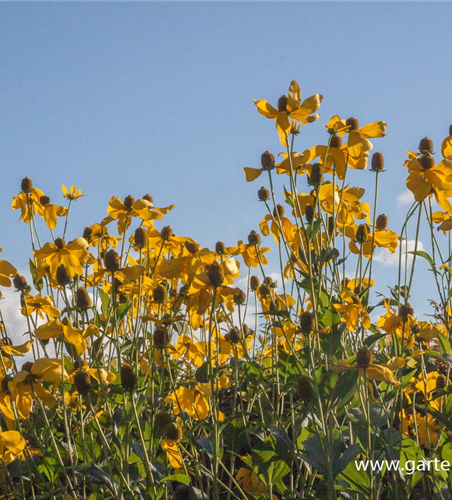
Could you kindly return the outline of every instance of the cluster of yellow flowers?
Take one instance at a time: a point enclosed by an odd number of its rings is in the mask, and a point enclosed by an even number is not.
[[[27,342],[14,346],[8,334],[11,327],[0,318],[0,486],[10,498],[131,498],[222,499],[405,498],[420,493],[443,495],[450,482],[443,474],[404,479],[397,471],[358,471],[355,457],[448,457],[452,452],[450,345],[452,285],[450,240],[438,243],[435,226],[446,234],[452,227],[452,130],[441,146],[442,160],[435,165],[433,143],[428,137],[421,140],[418,153],[407,152],[408,186],[415,198],[400,235],[388,228],[388,217],[376,210],[380,175],[385,172],[383,153],[373,153],[371,140],[385,136],[386,123],[380,120],[361,127],[357,118],[343,119],[336,115],[326,123],[327,142],[298,152],[293,148],[302,126],[316,121],[323,96],[317,94],[302,101],[299,84],[292,80],[287,94],[280,98],[275,109],[265,100],[255,101],[258,112],[275,123],[282,150],[279,164],[268,150],[262,154],[260,168],[244,168],[247,182],[265,179],[256,196],[267,211],[256,230],[231,247],[219,240],[213,249],[203,248],[193,238],[175,235],[171,227],[160,222],[175,206],[157,208],[151,195],[110,199],[105,220],[91,225],[70,242],[66,238],[72,202],[86,195],[74,186],[61,188],[69,206],[56,205],[26,177],[11,205],[29,227],[32,249],[29,277],[21,276],[12,264],[0,259],[0,286],[14,286],[20,297],[20,310],[27,323]],[[416,258],[428,260],[439,292],[432,321],[418,320],[410,302]],[[376,247],[399,253],[398,283],[375,305],[373,262]],[[363,188],[347,185],[348,170],[365,170],[369,164],[376,181],[372,212]],[[280,282],[271,279],[266,255],[274,244],[263,246],[262,239],[271,235],[278,250]],[[411,265],[400,243],[408,238],[409,221],[417,211],[415,246]],[[431,236],[432,257],[418,246],[423,213]],[[288,176],[288,186],[278,204],[274,175]],[[43,243],[39,218],[43,220],[50,240]],[[433,213],[435,199],[441,210]]]

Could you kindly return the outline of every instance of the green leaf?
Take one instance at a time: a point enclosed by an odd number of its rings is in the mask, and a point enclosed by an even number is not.
[[[42,279],[38,280],[37,277],[36,266],[34,262],[30,259],[29,260],[29,266],[33,281],[34,286],[35,288],[38,292],[42,290],[44,285]]]
[[[406,252],[413,255],[417,255],[422,258],[423,258],[428,261],[432,268],[433,269],[435,269],[435,263],[433,259],[426,252],[417,250],[419,251],[412,251]]]
[[[187,486],[189,486],[191,482],[191,480],[189,476],[185,474],[173,474],[171,475],[166,477],[160,480],[163,482],[170,481],[168,482],[173,481],[181,483]]]
[[[438,334],[438,338],[442,354],[447,354],[447,355],[451,354],[451,345],[449,339],[447,339],[440,331]]]

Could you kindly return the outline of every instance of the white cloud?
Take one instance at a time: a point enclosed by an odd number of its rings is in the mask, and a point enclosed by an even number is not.
[[[413,195],[410,190],[405,190],[404,192],[397,196],[396,201],[397,206],[399,207],[406,206],[411,204],[415,201]]]
[[[399,247],[395,252],[391,254],[388,249],[383,248],[376,252],[374,257],[375,261],[379,262],[387,266],[399,266],[400,251]],[[407,251],[414,251],[415,247],[415,240],[408,240],[408,246],[406,240],[403,240],[401,244],[402,258],[402,265],[404,265]],[[418,241],[417,250],[421,251],[425,250],[422,241]],[[413,254],[408,254],[407,258],[408,260],[408,264],[411,264],[413,258]]]

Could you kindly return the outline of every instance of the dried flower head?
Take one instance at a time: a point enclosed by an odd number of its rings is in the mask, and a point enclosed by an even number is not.
[[[342,138],[339,136],[335,134],[331,136],[330,141],[330,148],[340,148],[342,145]]]
[[[133,196],[129,195],[124,198],[124,205],[127,209],[131,209],[135,200]]]
[[[310,223],[313,221],[314,217],[315,210],[313,205],[307,205],[305,209],[305,216],[308,223]]]
[[[363,347],[358,350],[356,361],[358,367],[362,369],[365,369],[369,367],[373,362],[373,355],[372,351],[365,347]]]
[[[120,257],[118,253],[113,249],[111,249],[106,252],[104,259],[104,263],[105,267],[109,272],[113,272],[117,271],[120,267]]]
[[[301,400],[305,403],[309,403],[313,400],[314,396],[314,390],[312,386],[311,379],[305,375],[301,375],[298,380],[298,394]]]
[[[398,316],[402,317],[402,319],[406,321],[408,318],[408,316],[414,316],[414,310],[411,305],[412,304],[407,303],[405,304],[404,304],[399,307]]]
[[[308,334],[313,330],[314,326],[314,316],[311,312],[307,311],[305,311],[301,314],[300,319],[300,329],[302,333],[307,334]]]
[[[167,241],[172,237],[173,233],[171,226],[167,225],[169,226],[164,226],[161,231],[161,236],[162,240]]]
[[[354,131],[359,129],[359,123],[358,119],[354,117],[351,117],[346,120],[346,124],[349,128],[349,132]]]
[[[180,425],[174,422],[171,422],[165,429],[165,438],[169,440],[178,441],[182,439],[183,437],[183,433],[182,429]]]
[[[168,332],[165,328],[158,328],[154,331],[153,338],[153,343],[156,348],[162,349],[166,347],[169,341],[169,337]]]
[[[83,371],[79,371],[75,374],[74,379],[74,384],[77,391],[80,395],[87,395],[91,389],[91,380],[89,374]]]
[[[220,255],[224,255],[226,252],[226,247],[224,242],[220,241],[217,241],[215,245],[215,252],[219,254]]]
[[[433,142],[429,137],[424,137],[424,138],[420,140],[419,147],[419,151],[422,153],[433,153],[434,149]]]
[[[285,213],[285,209],[283,205],[279,204],[277,204],[273,211],[273,217],[277,219],[280,218],[284,217]]]
[[[430,155],[424,155],[426,156],[422,156],[419,158],[419,162],[425,171],[435,166],[435,159]]]
[[[148,242],[148,235],[146,231],[143,227],[139,227],[135,230],[134,237],[135,245],[140,249],[142,249],[147,246]]]
[[[28,193],[33,189],[33,185],[32,180],[28,177],[26,177],[22,179],[21,184],[21,189],[24,193]]]
[[[250,277],[250,287],[252,291],[256,291],[260,284],[260,281],[258,277],[254,275]]]
[[[76,304],[78,308],[86,310],[87,309],[91,307],[92,303],[91,304],[91,299],[85,287],[79,287],[76,292]]]
[[[268,189],[264,187],[261,187],[258,192],[258,199],[261,201],[267,201],[270,197],[270,193]]]
[[[223,267],[219,262],[215,261],[208,267],[207,272],[207,274],[210,282],[214,287],[218,287],[222,285],[224,280],[224,272]]]
[[[317,186],[321,183],[322,177],[322,167],[319,163],[315,163],[313,164],[312,164],[310,173],[308,176],[308,184],[313,186]]]
[[[259,244],[261,240],[260,236],[256,231],[252,230],[249,234],[248,237],[248,241],[250,245],[257,245]]]
[[[167,290],[164,286],[159,284],[154,288],[153,293],[153,301],[158,304],[160,304],[164,303],[167,297]]]
[[[268,151],[265,151],[261,156],[261,165],[263,170],[270,170],[274,168],[275,164],[275,159],[273,154]]]
[[[13,282],[14,286],[18,291],[22,291],[22,292],[26,290],[28,286],[26,278],[23,276],[18,274],[17,273],[13,279]]]
[[[382,172],[384,169],[384,157],[382,153],[378,152],[377,152],[372,155],[371,164],[371,170],[375,172]]]
[[[387,228],[388,222],[388,218],[385,214],[381,214],[377,217],[376,222],[376,228],[380,230],[383,230]]]
[[[280,112],[287,111],[288,97],[287,95],[282,95],[278,100],[278,104],[277,104],[279,113]]]
[[[138,383],[138,380],[131,365],[125,362],[121,367],[120,371],[122,388],[127,391],[133,391],[136,387]]]
[[[172,415],[166,412],[160,412],[155,415],[155,420],[154,420],[156,428],[161,431],[164,431],[169,425],[173,423],[173,419]]]
[[[84,231],[83,232],[83,238],[87,240],[88,244],[92,242],[93,233],[93,229],[90,227],[85,227]]]
[[[357,242],[362,244],[368,241],[369,237],[369,230],[367,224],[360,224],[357,229],[355,238]]]

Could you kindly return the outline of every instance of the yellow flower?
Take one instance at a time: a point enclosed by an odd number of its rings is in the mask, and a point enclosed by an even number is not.
[[[420,202],[433,194],[435,195],[436,200],[442,209],[451,212],[452,208],[449,199],[452,195],[452,160],[445,158],[439,163],[433,166],[432,157],[421,156],[419,159],[417,154],[409,152],[410,157],[404,165],[408,168],[409,174],[406,183],[407,187],[413,194],[416,201]],[[426,162],[425,158],[431,158],[430,163]]]
[[[84,331],[74,329],[70,324],[65,324],[58,320],[52,320],[38,327],[35,332],[36,337],[42,340],[59,337],[62,336],[66,342],[72,344],[75,348],[77,355],[80,356],[87,350],[87,344]]]
[[[10,287],[11,285],[11,280],[10,278],[14,277],[17,272],[16,268],[11,264],[7,261],[3,260],[0,259],[0,284],[1,286]],[[0,253],[2,251],[1,247],[0,249]]]
[[[360,299],[355,295],[348,288],[344,288],[341,293],[342,304],[334,304],[336,311],[341,314],[343,320],[346,324],[348,329],[353,332],[358,328],[359,324],[365,329],[369,329],[371,325],[370,318],[366,308],[362,304]]]
[[[278,109],[273,108],[266,100],[255,100],[255,104],[259,113],[268,118],[275,120],[281,144],[286,147],[291,127],[291,119],[299,122],[303,124],[311,123],[318,119],[319,115],[314,113],[319,109],[323,96],[319,94],[314,95],[301,102],[301,92],[298,83],[293,79],[289,88],[288,96],[282,96],[278,101]]]
[[[86,196],[84,193],[83,195],[81,189],[76,189],[75,185],[71,185],[70,190],[68,190],[66,186],[64,185],[63,185],[61,186],[64,197],[64,198],[68,199],[72,201],[80,198]]]
[[[24,220],[25,223],[29,223],[33,219],[36,214],[43,216],[44,214],[44,207],[41,205],[40,200],[44,195],[42,191],[36,188],[32,188],[28,193],[22,192],[18,195],[13,198],[12,205],[12,210],[21,210],[21,215],[19,220]]]
[[[89,258],[91,257],[90,253],[86,250],[88,246],[88,242],[83,238],[78,238],[67,244],[62,238],[56,238],[54,243],[47,243],[40,249],[34,251],[35,256],[39,259],[43,260],[49,267],[50,274],[55,277],[57,269],[60,265],[65,265],[70,277],[83,274],[83,265],[88,262]]]
[[[201,385],[203,384],[198,384],[193,388],[189,388],[182,386],[166,398],[167,403],[174,402],[174,414],[178,415],[181,410],[185,412],[196,420],[201,420],[207,418],[210,408],[209,404],[206,397],[206,388]]]
[[[14,461],[18,457],[23,457],[23,453],[25,449],[26,445],[25,439],[21,435],[18,431],[12,430],[0,432],[0,464],[8,464]]]
[[[345,360],[339,359],[336,364],[331,366],[332,370],[338,373],[351,370],[358,369],[360,376],[364,378],[366,376],[368,380],[382,381],[399,387],[400,383],[395,377],[393,372],[405,366],[405,360],[400,357],[394,357],[389,359],[386,363],[378,364],[371,363],[367,368],[359,368],[357,364],[353,364]]]
[[[32,295],[28,294],[24,297],[25,303],[23,306],[21,311],[24,316],[29,316],[35,312],[41,319],[45,319],[45,314],[52,319],[61,316],[60,310],[53,305],[53,301],[50,296],[42,297],[41,293],[33,297]]]

